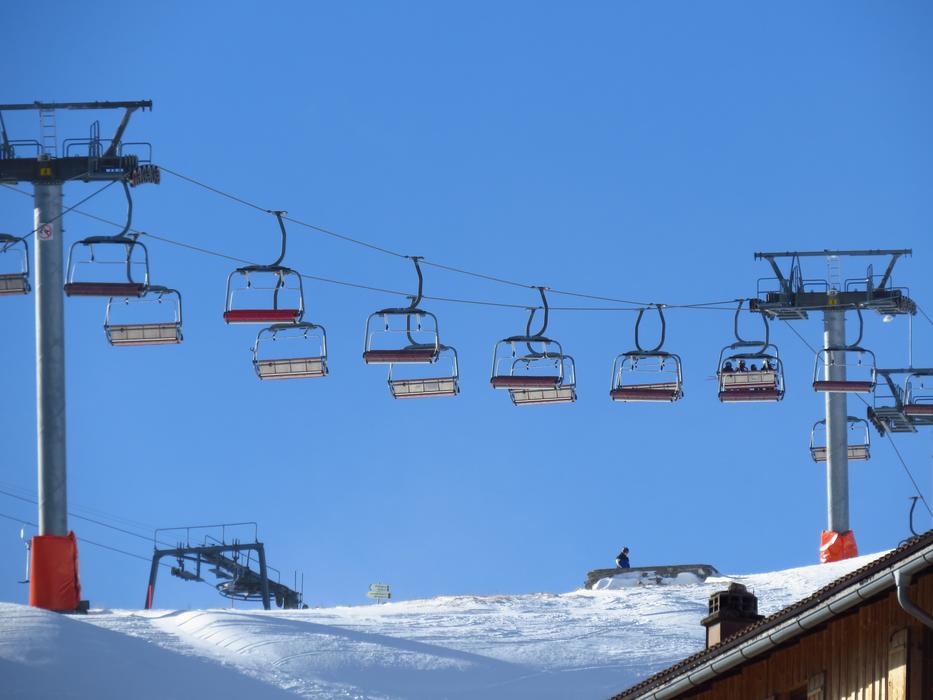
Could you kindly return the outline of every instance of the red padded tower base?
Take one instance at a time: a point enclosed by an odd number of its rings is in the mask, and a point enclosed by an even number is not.
[[[78,574],[78,559],[75,533],[71,532],[66,536],[33,536],[31,543],[30,589],[29,602],[30,606],[61,612],[71,612],[76,610],[80,603],[80,586]]]
[[[820,554],[820,563],[827,563],[839,561],[858,556],[858,552],[853,530],[850,530],[842,533],[838,533],[834,531],[822,531],[821,535]]]

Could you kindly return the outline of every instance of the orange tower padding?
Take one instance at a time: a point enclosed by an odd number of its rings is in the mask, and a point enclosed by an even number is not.
[[[826,563],[839,561],[858,556],[858,552],[853,530],[849,530],[845,532],[840,533],[833,531],[822,531],[821,535],[820,554],[820,559],[821,563]]]
[[[31,543],[30,590],[29,602],[30,606],[61,612],[69,612],[77,609],[80,602],[80,586],[78,572],[78,559],[75,533],[71,532],[66,536],[33,536]]]

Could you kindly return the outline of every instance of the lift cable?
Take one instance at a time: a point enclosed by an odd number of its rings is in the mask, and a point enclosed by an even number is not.
[[[85,513],[109,520],[110,522],[119,523],[124,526],[134,528],[136,531],[151,532],[156,529],[156,526],[150,523],[135,520],[128,518],[97,508],[84,505],[69,499],[69,504],[75,509]],[[37,498],[35,489],[25,488],[13,483],[0,481],[0,488],[15,492],[14,495],[25,496],[33,498]]]
[[[406,255],[366,242],[330,230],[316,225],[294,219],[290,217],[284,217],[287,221],[345,241],[354,243],[395,257],[406,258]],[[259,211],[268,213],[270,210],[200,181],[160,165],[160,171],[168,173],[205,189]]]
[[[135,532],[92,518],[69,511],[67,515],[82,520],[126,534],[150,542],[154,541],[152,537]],[[22,496],[11,492],[0,489],[0,494],[34,505],[38,503],[36,499]],[[169,547],[175,546],[170,543],[159,541],[157,543]]]
[[[914,476],[900,452],[889,431],[885,434],[895,452],[915,491],[931,516],[933,518],[933,511],[923,494]],[[785,325],[790,328],[797,337],[815,354],[818,352],[797,330],[790,322],[782,319]],[[867,406],[869,406],[868,400],[857,394],[855,395]]]
[[[320,226],[289,217],[284,217],[287,221],[325,234],[399,258],[406,258],[410,256],[345,235]],[[529,284],[431,261],[423,258],[422,264],[473,277],[515,287],[535,289],[540,285]],[[205,189],[259,211],[269,212],[270,210],[237,196],[214,187],[194,178],[184,175],[164,166],[160,166],[161,170]],[[546,287],[549,292],[556,294],[631,305],[640,308],[650,308],[655,306],[655,302],[644,302],[587,294]],[[734,303],[735,299],[722,302],[713,302],[696,305],[682,305],[664,304],[668,308],[687,308],[709,306],[719,304]]]
[[[80,542],[92,545],[128,556],[148,562],[151,562],[151,558],[147,557],[131,552],[117,548],[82,537],[76,537]],[[11,516],[4,513],[0,513],[0,517],[32,527],[38,528],[38,525],[28,520]],[[171,566],[166,563],[165,566]]]
[[[43,225],[53,223],[75,209],[103,192],[118,181],[111,181],[70,207],[63,209],[61,213],[47,221],[40,222]],[[33,229],[21,237],[24,240],[28,239],[38,231],[38,227]],[[24,191],[9,187],[15,191],[22,192]],[[24,193],[31,197],[28,193]]]
[[[916,305],[916,308],[919,313],[932,325],[933,325],[933,319],[918,305]]]
[[[547,290],[553,293],[589,299],[627,304],[623,307],[568,307],[551,306],[551,310],[579,312],[596,311],[621,312],[636,312],[658,306],[652,302],[644,304],[629,300],[551,289]],[[157,240],[205,254],[245,264],[256,264],[247,260],[202,247],[131,228],[130,233],[147,236]],[[408,297],[410,293],[329,278],[300,273],[304,279]],[[529,309],[528,305],[434,296],[424,296],[427,300],[505,308]],[[685,304],[662,304],[663,308],[732,311],[731,305],[738,300],[731,299],[722,301]],[[537,288],[537,285],[529,285],[422,260],[421,263],[522,288]],[[176,173],[166,168],[162,169],[265,213],[271,211]],[[285,221],[328,233],[355,242],[359,241],[286,216]],[[83,216],[124,229],[123,224],[83,211],[75,211]],[[7,185],[2,186],[31,198],[29,192]],[[374,246],[369,246],[407,259],[411,256],[399,254]],[[84,200],[66,211],[71,211],[81,204]]]

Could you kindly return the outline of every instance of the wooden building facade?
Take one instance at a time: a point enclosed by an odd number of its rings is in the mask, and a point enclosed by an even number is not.
[[[759,619],[704,650],[618,695],[613,700],[667,700],[671,698],[698,700],[933,700],[933,530],[816,592],[811,596],[764,619]],[[718,640],[720,635],[708,633],[708,639]]]

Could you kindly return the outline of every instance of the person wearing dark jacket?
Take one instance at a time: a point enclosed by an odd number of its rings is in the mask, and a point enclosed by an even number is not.
[[[616,563],[618,568],[623,568],[625,569],[630,568],[629,556],[629,549],[625,546],[616,558]]]

